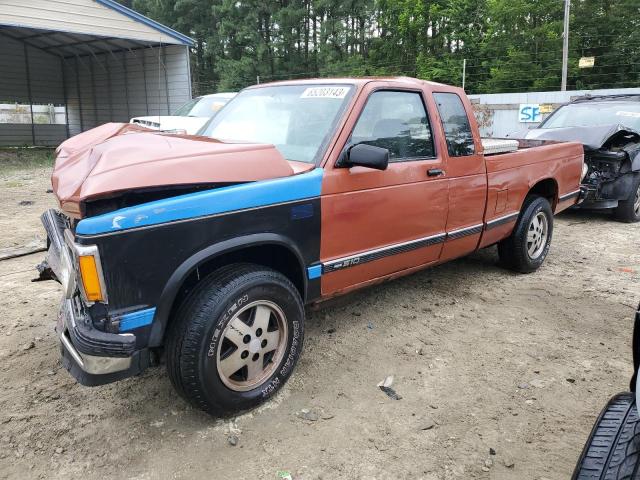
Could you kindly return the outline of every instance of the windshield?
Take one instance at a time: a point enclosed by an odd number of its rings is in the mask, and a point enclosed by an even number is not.
[[[222,97],[198,97],[186,103],[177,109],[173,114],[175,116],[200,117],[204,117],[209,118],[216,114],[230,99]]]
[[[312,163],[316,162],[331,134],[352,93],[353,88],[348,85],[284,85],[249,89],[242,92],[223,110],[210,121],[198,134],[224,141],[273,144],[286,159]]]
[[[572,104],[561,107],[538,128],[546,129],[568,127],[584,127],[606,125],[614,125],[621,124],[636,130],[640,130],[640,102],[604,102],[596,103],[586,102],[584,103]]]

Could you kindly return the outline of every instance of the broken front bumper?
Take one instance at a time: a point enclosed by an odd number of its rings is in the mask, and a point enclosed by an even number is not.
[[[115,334],[103,332],[94,328],[88,315],[83,313],[76,298],[63,300],[56,328],[61,344],[62,362],[64,366],[80,384],[91,386],[100,385],[112,382],[138,374],[148,367],[149,356],[147,350],[135,350],[136,340],[133,334]]]
[[[132,334],[107,333],[94,327],[90,313],[81,300],[73,253],[65,241],[65,232],[70,228],[64,216],[54,210],[49,210],[43,214],[42,221],[48,236],[49,247],[46,261],[63,287],[63,297],[56,327],[56,331],[60,339],[63,364],[79,383],[90,386],[108,383],[140,373],[148,366],[149,355],[146,349],[136,350],[136,337]]]
[[[630,172],[622,174],[616,178],[598,183],[584,183],[581,187],[587,190],[584,202],[579,207],[589,209],[605,209],[616,208],[620,201],[629,199],[636,192],[633,188],[633,183],[635,176],[639,174],[635,172]]]
[[[584,186],[585,191],[583,201],[578,203],[576,206],[577,208],[598,210],[599,209],[606,209],[617,208],[619,201],[615,199],[605,199],[599,198],[596,187],[588,186]]]

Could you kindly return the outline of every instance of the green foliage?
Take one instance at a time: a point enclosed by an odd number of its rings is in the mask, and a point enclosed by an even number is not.
[[[463,59],[467,60],[466,89],[473,93],[548,90],[559,90],[561,79],[563,0],[355,0],[343,2],[330,0],[133,0],[132,8],[196,39],[192,60],[194,94],[239,89],[258,82],[310,77],[381,75],[408,75],[461,86]],[[640,86],[640,3],[636,0],[572,0],[571,5],[570,54],[568,88],[607,88]],[[595,68],[578,69],[578,59],[583,56],[596,56]]]
[[[16,170],[33,169],[45,167],[50,169],[53,165],[54,161],[55,153],[54,149],[50,148],[30,147],[5,147],[0,149],[0,176],[6,173]],[[3,184],[6,187],[12,186],[7,183]],[[18,184],[13,186],[21,186]]]

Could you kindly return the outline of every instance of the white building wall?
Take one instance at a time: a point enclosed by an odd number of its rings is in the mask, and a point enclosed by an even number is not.
[[[586,95],[608,95],[626,93],[640,93],[640,88],[628,88],[623,89],[579,90],[569,91],[514,93],[469,95],[470,100],[474,105],[482,105],[479,110],[476,106],[477,116],[489,116],[485,125],[480,124],[481,136],[486,137],[492,137],[499,138],[511,133],[536,127],[540,123],[520,123],[518,119],[519,104],[551,104],[554,109],[562,104]],[[547,118],[548,114],[544,114],[541,119]]]

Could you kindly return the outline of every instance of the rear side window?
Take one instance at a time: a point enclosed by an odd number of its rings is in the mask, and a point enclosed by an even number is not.
[[[434,149],[430,126],[424,105],[420,94],[412,92],[388,91],[377,91],[371,94],[353,130],[350,143],[354,145],[362,143],[388,149],[391,162],[434,157]]]
[[[459,96],[453,93],[433,93],[444,129],[449,156],[453,157],[466,156],[471,155],[475,153],[475,149],[472,132],[468,118],[462,102]]]

